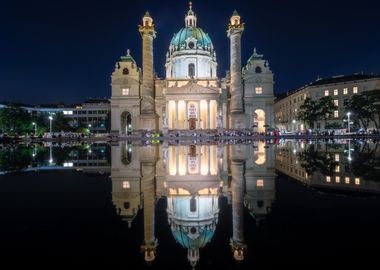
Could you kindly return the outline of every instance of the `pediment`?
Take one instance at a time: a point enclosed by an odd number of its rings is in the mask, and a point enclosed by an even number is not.
[[[179,87],[172,87],[166,88],[165,93],[166,94],[168,95],[173,94],[220,94],[220,89],[216,87],[205,87],[200,85],[193,81],[189,81],[189,83],[183,86]]]

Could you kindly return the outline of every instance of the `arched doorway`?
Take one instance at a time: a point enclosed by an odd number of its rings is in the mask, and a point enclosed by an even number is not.
[[[254,126],[258,127],[257,128],[257,132],[265,132],[265,112],[261,109],[256,109],[254,113]]]
[[[121,115],[121,130],[123,135],[129,135],[131,134],[133,129],[132,122],[132,118],[131,114],[127,111],[124,111]]]

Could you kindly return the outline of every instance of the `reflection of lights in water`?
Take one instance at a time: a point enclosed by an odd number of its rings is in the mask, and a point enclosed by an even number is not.
[[[92,152],[92,150],[90,148],[88,152],[90,155]]]

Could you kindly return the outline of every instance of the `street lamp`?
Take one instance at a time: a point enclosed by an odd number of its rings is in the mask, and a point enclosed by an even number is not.
[[[350,133],[350,118],[351,112],[349,112],[347,113],[348,121],[348,133]]]
[[[52,132],[52,123],[53,117],[51,116],[49,116],[50,124],[50,135]]]
[[[37,126],[37,125],[34,121],[32,124],[34,127],[34,135],[36,138]]]

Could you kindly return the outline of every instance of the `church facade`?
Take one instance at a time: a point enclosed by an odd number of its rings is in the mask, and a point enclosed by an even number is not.
[[[241,51],[241,38],[245,26],[236,10],[230,19],[227,34],[230,40],[230,69],[225,78],[217,78],[217,62],[216,51],[209,35],[204,32],[198,25],[198,20],[191,5],[185,17],[185,25],[171,40],[166,57],[166,79],[159,79],[154,72],[154,55],[153,44],[156,34],[154,23],[152,18],[147,11],[139,28],[142,39],[142,68],[138,67],[136,62],[129,52],[118,61],[112,74],[111,121],[111,133],[122,136],[133,134],[143,131],[161,131],[165,133],[172,131],[187,131],[201,130],[214,131],[226,129],[252,129],[263,133],[267,127],[274,127],[274,113],[273,74],[267,61],[255,49],[246,66],[242,68]]]

